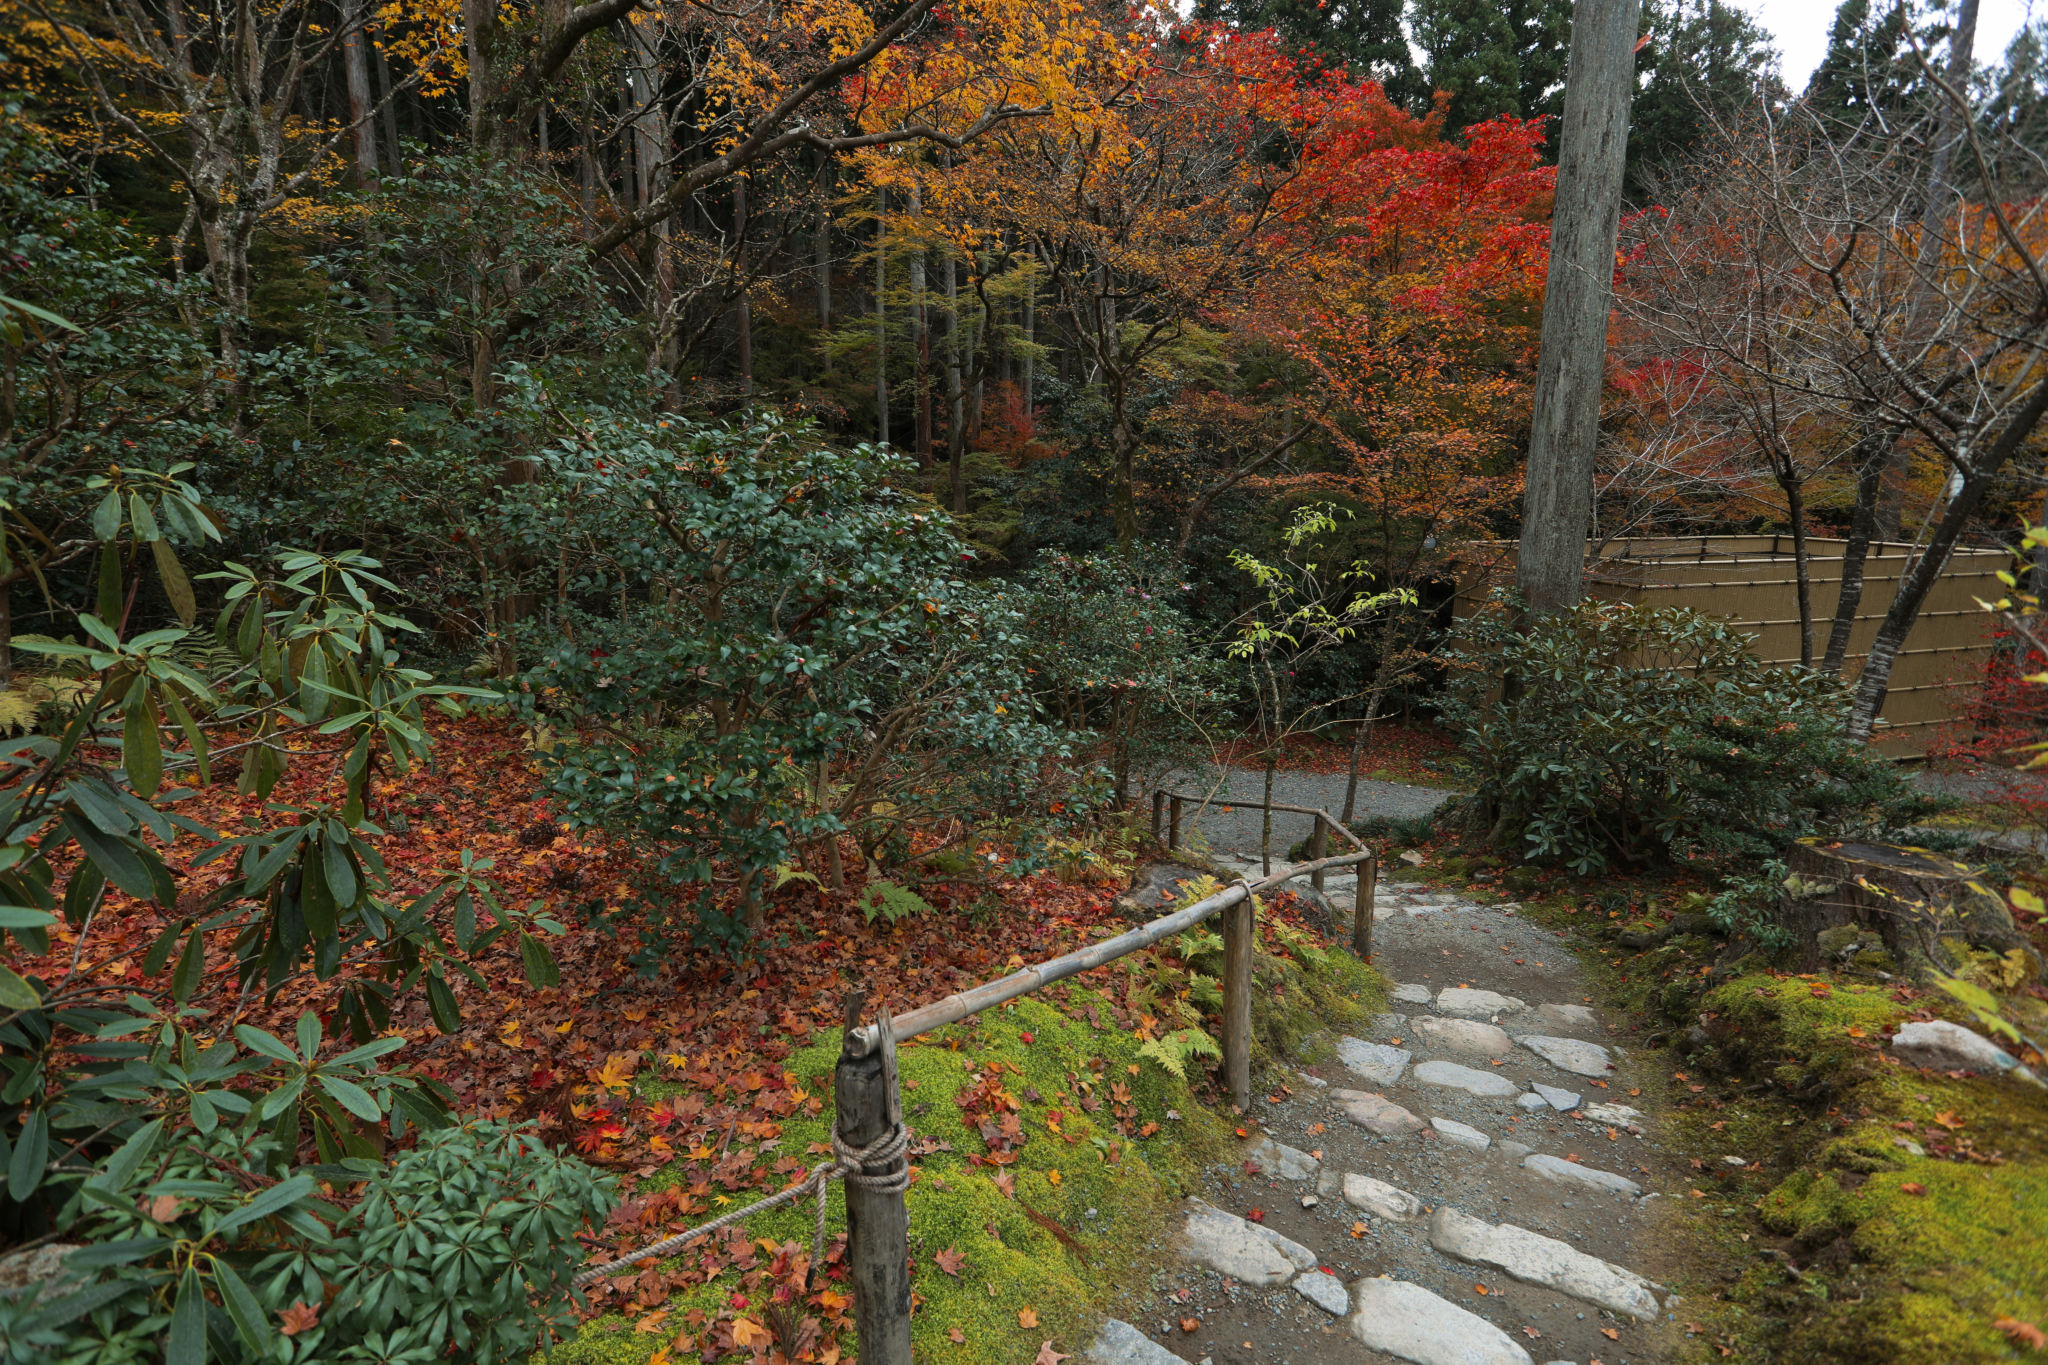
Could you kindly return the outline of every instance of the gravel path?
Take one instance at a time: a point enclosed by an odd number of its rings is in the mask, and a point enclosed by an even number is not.
[[[1184,805],[1183,832],[1198,831],[1213,850],[1257,852],[1264,812],[1254,809],[1227,809],[1213,805],[1197,816],[1197,803],[1190,801]],[[1425,815],[1457,793],[1446,790],[1361,778],[1355,821],[1377,817],[1410,818]],[[1283,771],[1274,774],[1274,800],[1284,804],[1319,807],[1341,817],[1349,776]],[[1206,782],[1186,774],[1170,784],[1175,791],[1206,794],[1215,787],[1215,800],[1263,800],[1263,773],[1256,769],[1239,768],[1214,771]],[[1275,812],[1273,828],[1273,852],[1277,858],[1312,831],[1314,817]]]
[[[1089,1353],[1095,1365],[1551,1365],[1659,1365],[1681,1332],[1682,1302],[1656,1280],[1671,1267],[1658,1224],[1673,1197],[1686,1197],[1686,1163],[1659,1150],[1656,1115],[1636,1112],[1656,1058],[1625,1045],[1621,1025],[1592,1004],[1575,958],[1558,936],[1522,918],[1515,904],[1384,882],[1375,906],[1376,964],[1402,985],[1367,1037],[1338,1039],[1335,1058],[1288,1075],[1248,1113],[1241,1162],[1209,1171],[1187,1208],[1179,1246],[1185,1269],[1165,1276]],[[1350,906],[1354,885],[1331,878],[1330,900]]]

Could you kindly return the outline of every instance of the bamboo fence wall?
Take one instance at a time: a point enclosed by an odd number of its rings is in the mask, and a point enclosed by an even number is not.
[[[1796,665],[1801,657],[1795,562],[1789,535],[1758,535],[1610,540],[1587,566],[1587,591],[1593,596],[1657,607],[1681,606],[1726,618],[1755,637],[1760,658],[1777,665]],[[1989,633],[1996,619],[1978,605],[1979,599],[1995,601],[2004,591],[1994,575],[2011,567],[2011,556],[2002,549],[1958,548],[1932,590],[1897,662],[1875,742],[1882,751],[1902,758],[1923,755],[1943,727],[1953,723],[1957,686],[1972,680],[1992,647]],[[1915,548],[1910,542],[1873,543],[1865,569],[1865,585],[1844,671],[1852,677],[1859,668]],[[1808,550],[1815,659],[1824,652],[1838,597],[1845,541],[1809,537]],[[1455,612],[1468,615],[1492,587],[1512,580],[1514,542],[1473,544],[1462,568]]]

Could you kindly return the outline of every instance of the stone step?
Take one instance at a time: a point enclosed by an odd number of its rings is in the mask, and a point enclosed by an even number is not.
[[[1315,1178],[1320,1168],[1320,1160],[1308,1153],[1266,1137],[1262,1139],[1245,1154],[1245,1159],[1257,1167],[1263,1173],[1287,1180],[1300,1181]]]
[[[1519,1094],[1519,1087],[1506,1077],[1490,1071],[1482,1071],[1445,1061],[1430,1061],[1415,1065],[1410,1074],[1413,1081],[1423,1085],[1458,1091],[1483,1098],[1507,1097]]]
[[[1408,1282],[1382,1278],[1366,1278],[1351,1286],[1352,1314],[1348,1324],[1353,1337],[1363,1345],[1417,1365],[1534,1365],[1530,1355],[1499,1327],[1419,1286]]]
[[[1334,1089],[1329,1093],[1341,1106],[1347,1118],[1362,1127],[1382,1136],[1395,1137],[1418,1133],[1426,1126],[1422,1120],[1406,1109],[1378,1094]]]
[[[1641,1186],[1624,1176],[1591,1168],[1559,1158],[1543,1154],[1530,1154],[1521,1161],[1522,1169],[1540,1178],[1560,1183],[1573,1184],[1604,1192],[1624,1195],[1633,1198],[1641,1195]]]
[[[1199,1262],[1223,1275],[1253,1286],[1278,1286],[1286,1284],[1300,1272],[1315,1269],[1319,1260],[1312,1250],[1272,1230],[1216,1208],[1199,1199],[1189,1199],[1179,1250],[1184,1259]]]
[[[1389,1086],[1398,1081],[1414,1054],[1407,1050],[1346,1036],[1337,1039],[1336,1050],[1339,1061],[1354,1075],[1377,1086]]]
[[[1519,999],[1490,991],[1460,987],[1450,987],[1438,992],[1434,1002],[1438,1014],[1467,1019],[1490,1019],[1517,1014],[1527,1010],[1527,1005]]]
[[[1608,1050],[1600,1045],[1576,1039],[1530,1034],[1515,1039],[1519,1044],[1560,1069],[1582,1076],[1603,1077],[1614,1068]]]
[[[1505,1057],[1513,1052],[1514,1042],[1505,1031],[1491,1024],[1460,1018],[1443,1018],[1425,1015],[1413,1018],[1411,1024],[1417,1045],[1488,1058]]]
[[[1082,1356],[1089,1365],[1185,1365],[1178,1356],[1128,1323],[1113,1318],[1104,1323],[1095,1341]]]
[[[1429,1223],[1430,1244],[1446,1256],[1472,1264],[1494,1267],[1521,1281],[1540,1285],[1646,1322],[1655,1321],[1661,1310],[1652,1284],[1634,1273],[1584,1253],[1563,1242],[1508,1224],[1491,1224],[1446,1205],[1436,1209]]]

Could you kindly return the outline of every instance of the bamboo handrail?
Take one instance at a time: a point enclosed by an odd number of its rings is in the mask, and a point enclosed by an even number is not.
[[[960,1020],[1178,934],[1243,901],[1247,894],[1270,889],[1307,872],[1368,861],[1376,855],[1362,850],[1303,864],[1257,882],[1240,881],[1193,905],[1125,933],[894,1017],[891,1022],[895,1038],[900,1041]],[[879,1039],[879,1026],[870,1024],[848,1031],[846,1046],[853,1057],[866,1056]]]

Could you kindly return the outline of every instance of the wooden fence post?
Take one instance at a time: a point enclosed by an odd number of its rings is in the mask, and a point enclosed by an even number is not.
[[[1250,1028],[1255,912],[1252,898],[1248,892],[1244,900],[1223,910],[1224,964],[1222,1027],[1223,1068],[1225,1084],[1233,1103],[1241,1110],[1248,1109],[1251,1100],[1250,1071]]]
[[[1322,815],[1318,814],[1315,818],[1310,850],[1310,861],[1319,861],[1328,855],[1329,825]],[[1325,869],[1318,868],[1311,875],[1311,885],[1318,894],[1324,893],[1325,887]]]
[[[848,1250],[860,1360],[866,1365],[911,1365],[911,1291],[908,1262],[908,1217],[903,1193],[868,1190],[850,1181],[846,1184]],[[894,1035],[886,1010],[879,1017],[880,1046],[857,1058],[845,1047],[835,1070],[836,1131],[850,1147],[863,1147],[888,1134],[901,1120]],[[850,1039],[866,994],[863,990],[849,996],[845,1031]],[[867,1174],[882,1175],[905,1169],[908,1157],[899,1157],[880,1169],[869,1168]]]
[[[1170,821],[1168,843],[1168,849],[1178,848],[1182,811],[1182,800],[1177,794],[1170,799]]]
[[[1166,797],[1163,791],[1153,793],[1151,820],[1151,838],[1157,844],[1162,832],[1163,812]]]
[[[1357,865],[1358,876],[1355,893],[1353,943],[1354,952],[1362,962],[1371,958],[1377,871],[1377,857],[1365,860]]]

